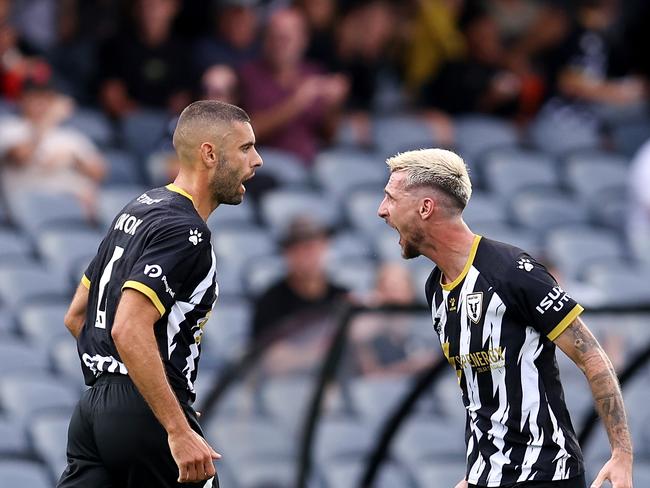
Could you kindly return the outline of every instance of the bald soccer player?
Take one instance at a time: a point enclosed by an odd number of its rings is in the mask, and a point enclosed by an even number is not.
[[[126,205],[115,218],[95,257],[86,270],[65,318],[65,325],[76,338],[86,384],[90,386],[83,394],[71,418],[67,449],[68,464],[57,486],[61,488],[116,488],[219,487],[213,460],[220,457],[205,440],[192,405],[200,355],[203,329],[218,294],[215,261],[206,219],[221,204],[237,205],[243,201],[246,182],[263,163],[255,148],[255,139],[248,115],[238,107],[217,101],[198,101],[188,106],[181,114],[172,140],[182,167],[173,184],[146,192]]]

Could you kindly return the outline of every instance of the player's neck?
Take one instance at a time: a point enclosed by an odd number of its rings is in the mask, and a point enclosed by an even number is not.
[[[214,202],[205,184],[201,184],[197,179],[187,175],[183,175],[179,174],[173,184],[184,191],[192,197],[192,202],[197,212],[204,221],[207,221],[211,213],[215,210],[219,203]]]
[[[470,256],[474,242],[475,235],[462,220],[438,229],[431,233],[430,239],[431,245],[422,253],[434,262],[443,273],[442,283],[451,283],[461,275]]]

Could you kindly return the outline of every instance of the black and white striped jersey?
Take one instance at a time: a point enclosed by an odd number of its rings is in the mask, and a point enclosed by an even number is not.
[[[111,329],[122,290],[128,288],[138,290],[149,298],[161,315],[154,328],[159,350],[171,386],[176,390],[187,390],[193,395],[199,360],[203,330],[218,294],[215,258],[212,248],[209,229],[194,208],[191,196],[174,184],[148,191],[126,205],[115,218],[97,253],[84,274],[81,282],[90,290],[85,324],[78,339],[78,349],[86,382],[90,386],[102,372],[128,374],[111,337]]]
[[[435,267],[426,283],[426,295],[432,310],[433,323],[446,357],[456,371],[466,411],[467,481],[480,486],[495,487],[531,480],[543,481],[569,479],[584,472],[582,454],[565,404],[553,342],[582,311],[582,307],[564,292],[545,268],[522,250],[509,245],[476,236],[467,262],[460,276],[450,284],[441,284],[441,271]]]

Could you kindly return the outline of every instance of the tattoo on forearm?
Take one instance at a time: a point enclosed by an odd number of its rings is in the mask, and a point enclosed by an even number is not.
[[[591,388],[594,399],[596,409],[605,426],[612,448],[621,450],[632,454],[632,446],[621,392],[615,371],[610,361],[594,337],[578,317],[573,323],[570,328],[575,347],[579,352],[583,369]]]

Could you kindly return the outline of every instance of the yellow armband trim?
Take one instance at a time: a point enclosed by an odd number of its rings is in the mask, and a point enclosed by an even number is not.
[[[165,313],[165,308],[158,296],[156,292],[148,286],[142,283],[133,280],[129,280],[124,283],[122,290],[126,288],[131,288],[136,290],[142,293],[149,298],[162,317]]]
[[[86,289],[90,290],[91,281],[90,281],[88,277],[84,274],[81,279],[81,280],[80,284],[86,288]]]
[[[553,341],[562,334],[567,327],[585,310],[581,305],[577,304],[575,306],[562,320],[547,336],[551,341]]]

